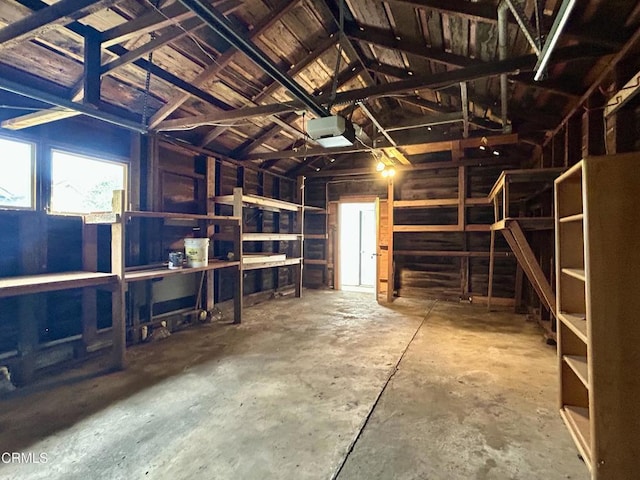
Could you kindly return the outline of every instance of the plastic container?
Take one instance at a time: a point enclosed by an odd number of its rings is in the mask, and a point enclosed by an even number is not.
[[[184,240],[187,263],[187,267],[203,267],[208,265],[208,256],[209,238],[185,238]]]

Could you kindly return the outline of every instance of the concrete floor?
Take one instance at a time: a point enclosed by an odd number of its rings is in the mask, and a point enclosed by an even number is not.
[[[510,313],[493,313],[468,305],[399,299],[389,308],[374,304],[372,296],[354,292],[305,291],[302,299],[279,299],[246,309],[243,325],[204,325],[175,334],[163,341],[129,349],[130,367],[125,371],[95,377],[89,365],[14,393],[0,403],[0,452],[46,453],[46,463],[0,463],[1,479],[293,479],[570,479],[585,480],[589,477],[556,410],[557,382],[554,348],[545,345],[537,327]]]

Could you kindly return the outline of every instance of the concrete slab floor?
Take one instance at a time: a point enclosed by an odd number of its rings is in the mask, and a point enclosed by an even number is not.
[[[99,376],[91,375],[96,364],[89,364],[14,393],[0,402],[0,452],[46,454],[46,463],[0,463],[1,479],[283,479],[371,479],[375,478],[474,479],[584,479],[589,478],[556,411],[557,380],[554,349],[545,345],[536,327],[509,313],[488,314],[481,308],[445,303],[399,299],[390,307],[376,305],[371,295],[351,292],[305,291],[302,299],[281,298],[246,309],[243,325],[204,325],[180,332],[163,341],[130,348],[128,370]]]

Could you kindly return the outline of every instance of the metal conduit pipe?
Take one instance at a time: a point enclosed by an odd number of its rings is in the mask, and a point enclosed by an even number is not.
[[[507,27],[507,16],[509,8],[507,3],[502,0],[499,4],[497,13],[498,15],[498,48],[499,60],[507,60],[507,55],[508,32]],[[508,107],[508,91],[507,74],[500,74],[501,117],[501,120],[504,133],[508,133],[510,130],[507,117]]]

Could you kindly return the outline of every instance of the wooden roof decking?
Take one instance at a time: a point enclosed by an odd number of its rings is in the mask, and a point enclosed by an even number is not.
[[[460,81],[467,81],[471,135],[490,137],[500,130],[498,73],[502,67],[509,75],[509,119],[519,143],[507,149],[514,157],[525,159],[560,122],[601,71],[606,54],[617,52],[640,25],[640,13],[635,1],[609,2],[590,1],[573,13],[557,48],[547,81],[533,83],[530,56],[532,48],[511,15],[508,24],[509,46],[507,63],[497,63],[497,1],[441,0],[402,1],[344,0],[344,33],[339,32],[340,0],[261,1],[218,0],[211,3],[279,69],[327,106],[334,87],[341,93],[331,112],[343,112],[362,128],[368,140],[378,137],[372,121],[353,101],[362,97],[380,125],[391,130],[399,146],[461,138],[462,123],[451,116],[462,111]],[[85,37],[100,41],[101,55],[101,76],[99,109],[132,122],[148,123],[153,130],[165,120],[185,119],[294,100],[293,96],[180,2],[155,2],[151,0],[60,0],[52,5],[38,0],[0,0],[0,76],[67,100],[81,101],[85,75]],[[351,156],[319,151],[317,155],[269,158],[269,154],[315,146],[304,134],[305,123],[312,115],[302,116],[294,111],[218,121],[165,133],[207,150],[277,172],[302,173],[326,166],[329,153],[333,159],[332,168],[351,168]],[[447,123],[399,130],[424,116],[449,115]],[[543,32],[547,31],[560,1],[544,1]],[[35,124],[42,114],[37,112],[15,123],[21,126]],[[524,1],[524,14],[533,19],[534,0]],[[73,115],[55,111],[46,121]],[[48,108],[44,104],[30,101],[36,107]],[[18,116],[4,112],[4,119]],[[565,54],[561,49],[573,45]]]

